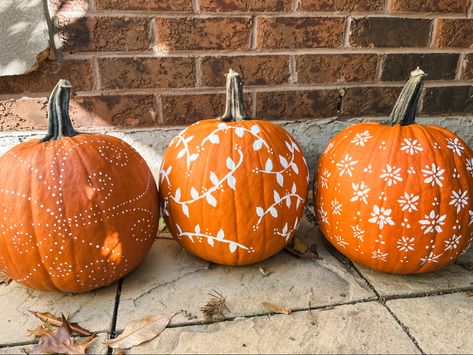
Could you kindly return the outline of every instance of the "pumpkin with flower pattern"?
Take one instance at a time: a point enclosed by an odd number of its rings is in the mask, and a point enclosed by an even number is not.
[[[462,140],[453,133],[441,127],[415,124],[416,108],[425,74],[418,69],[413,71],[396,104],[389,124],[369,123],[360,123],[347,128],[334,137],[321,156],[315,181],[314,196],[316,214],[324,235],[339,251],[354,261],[384,272],[399,274],[419,273],[435,270],[453,262],[470,247],[473,235],[473,152]]]
[[[190,126],[176,136],[165,153],[160,173],[159,188],[163,206],[163,214],[167,225],[173,235],[185,249],[199,257],[215,263],[229,265],[242,265],[251,264],[267,258],[280,251],[291,239],[301,220],[308,188],[308,169],[300,147],[291,135],[281,127],[270,122],[248,119],[244,113],[242,83],[238,73],[230,71],[227,76],[227,105],[225,115],[219,119],[200,121]]]

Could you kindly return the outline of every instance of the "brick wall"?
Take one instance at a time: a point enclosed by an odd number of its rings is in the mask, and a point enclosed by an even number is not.
[[[77,126],[149,127],[187,124],[203,118],[211,118],[223,114],[225,73],[230,67],[241,72],[246,86],[247,110],[255,117],[276,120],[317,119],[327,117],[365,117],[388,114],[408,73],[418,65],[430,74],[421,101],[421,115],[473,115],[473,0],[48,0],[55,29],[56,56],[62,56],[62,60],[49,59],[43,62],[36,71],[22,76],[0,77],[0,130],[44,128],[47,95],[59,78],[71,79],[75,91],[72,104],[73,115]]]

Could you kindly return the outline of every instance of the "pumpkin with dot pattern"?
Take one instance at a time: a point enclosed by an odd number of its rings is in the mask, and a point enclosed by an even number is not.
[[[157,190],[152,174],[143,158],[128,144],[115,137],[98,134],[84,134],[74,131],[68,112],[70,83],[61,79],[51,94],[48,105],[49,128],[47,136],[40,140],[32,140],[15,146],[0,158],[0,270],[19,283],[34,289],[51,291],[84,292],[111,284],[127,274],[139,265],[151,247],[157,232],[159,216]]]

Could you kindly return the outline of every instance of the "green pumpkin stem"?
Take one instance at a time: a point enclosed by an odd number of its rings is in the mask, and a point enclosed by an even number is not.
[[[219,120],[227,122],[243,120],[247,120],[251,118],[247,117],[244,109],[243,94],[243,84],[241,79],[240,74],[231,69],[226,76],[226,106],[224,115],[218,118]]]
[[[80,134],[74,130],[69,114],[69,105],[71,85],[69,81],[62,79],[60,79],[54,88],[49,98],[48,107],[48,132],[46,136],[41,139],[41,142],[53,141],[65,137],[72,137]]]
[[[410,78],[402,90],[396,103],[390,115],[389,122],[388,124],[405,126],[406,125],[415,124],[416,113],[419,99],[422,91],[423,84],[423,80],[426,75],[420,68],[418,68],[410,73]]]

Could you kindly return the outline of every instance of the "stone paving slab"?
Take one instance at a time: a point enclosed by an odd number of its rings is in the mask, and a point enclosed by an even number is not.
[[[440,270],[424,274],[404,275],[392,275],[369,269],[361,265],[357,264],[355,266],[359,271],[371,284],[382,297],[392,297],[421,295],[427,293],[444,292],[449,291],[464,290],[473,288],[473,272],[468,271],[462,265],[450,265]]]
[[[142,266],[124,280],[121,295],[116,329],[123,329],[128,322],[148,314],[163,311],[178,311],[182,309],[195,315],[197,319],[186,319],[181,313],[173,319],[172,324],[186,324],[199,322],[203,319],[199,308],[203,306],[209,298],[208,293],[214,290],[222,293],[226,298],[227,305],[231,312],[226,315],[232,317],[261,314],[264,310],[261,302],[266,301],[297,309],[307,308],[309,304],[313,307],[344,303],[375,298],[375,294],[370,290],[366,283],[354,270],[348,271],[323,247],[318,229],[305,218],[297,234],[301,237],[306,238],[308,243],[317,243],[320,260],[300,260],[286,252],[282,252],[266,261],[259,264],[245,267],[226,267],[214,265],[196,258],[181,248],[177,242],[167,239],[158,239]],[[260,266],[272,273],[267,277],[263,277],[259,270]]]
[[[294,313],[290,315],[261,316],[250,318],[239,318],[233,321],[204,325],[191,326],[167,329],[158,337],[152,341],[129,350],[128,354],[165,353],[253,353],[364,353],[380,354],[397,353],[413,354],[419,353],[415,345],[390,314],[385,307],[376,302],[370,302],[340,306],[330,310],[307,311]]]
[[[423,351],[427,353],[446,353],[457,354],[462,353],[469,354],[473,353],[473,333],[472,329],[473,321],[473,298],[467,297],[466,292],[446,295],[407,299],[392,300],[387,302],[388,307],[393,311],[403,324],[409,328],[409,332],[416,340]]]
[[[11,344],[33,340],[27,335],[27,331],[34,328],[41,322],[28,311],[50,312],[57,315],[64,313],[73,321],[92,331],[109,331],[113,313],[117,285],[112,285],[102,289],[84,294],[65,294],[49,292],[41,292],[28,289],[14,282],[7,285],[0,285],[0,307],[1,311],[0,324],[0,344]]]
[[[462,265],[469,264],[473,264],[473,247],[470,247],[467,252],[460,257],[456,262],[456,264]]]

